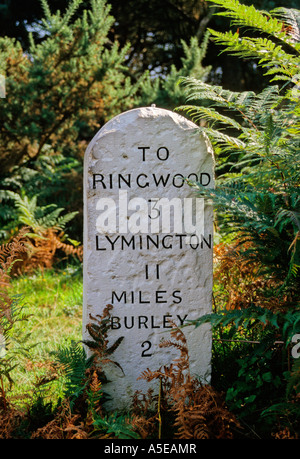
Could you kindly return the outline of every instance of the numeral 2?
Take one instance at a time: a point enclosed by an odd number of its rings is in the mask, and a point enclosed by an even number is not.
[[[141,345],[142,348],[146,347],[145,348],[142,352],[141,356],[144,357],[148,357],[152,356],[152,353],[147,353],[151,347],[152,345],[150,341],[144,341]]]

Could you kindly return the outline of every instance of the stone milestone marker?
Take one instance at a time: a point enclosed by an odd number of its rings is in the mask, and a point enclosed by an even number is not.
[[[153,371],[171,363],[179,355],[175,348],[159,348],[161,339],[170,339],[170,331],[173,323],[180,326],[211,311],[212,286],[213,213],[211,204],[198,197],[185,180],[197,181],[208,187],[214,187],[213,154],[208,140],[199,133],[197,126],[183,117],[170,111],[153,107],[130,110],[115,117],[100,129],[87,148],[84,166],[84,285],[83,330],[84,339],[90,338],[86,332],[86,325],[91,321],[89,315],[101,315],[107,303],[113,305],[109,334],[112,345],[120,336],[124,337],[112,358],[122,367],[123,372],[116,366],[109,364],[106,370],[110,383],[104,387],[112,399],[111,408],[128,408],[131,403],[131,397],[136,390],[148,391],[149,385],[145,380],[137,380],[147,368]],[[185,327],[184,332],[188,342],[191,373],[205,381],[210,381],[211,341],[210,327],[205,325],[197,328],[193,326]]]

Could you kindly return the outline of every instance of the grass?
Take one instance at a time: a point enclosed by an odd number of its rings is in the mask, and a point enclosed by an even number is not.
[[[63,373],[53,380],[49,380],[53,374],[53,365],[55,352],[81,340],[82,336],[82,273],[81,266],[68,265],[65,269],[38,271],[29,275],[24,275],[10,280],[11,295],[23,296],[24,312],[29,318],[25,321],[18,322],[11,337],[29,336],[25,344],[30,347],[29,352],[22,354],[15,340],[11,348],[16,351],[11,363],[16,366],[10,373],[14,383],[10,386],[5,378],[5,398],[12,404],[28,411],[29,415],[26,421],[34,419],[38,427],[47,424],[44,417],[54,409],[64,397],[66,379]],[[247,333],[254,331],[237,329],[234,336],[230,328],[222,327],[221,335],[215,333],[215,337],[229,338],[224,342],[214,341],[212,356],[212,388],[227,395],[227,407],[233,413],[237,413],[243,421],[244,436],[252,436],[252,431],[259,435],[268,437],[273,427],[275,417],[261,417],[260,413],[278,402],[285,402],[286,412],[282,412],[282,423],[288,423],[291,432],[297,432],[299,421],[299,415],[292,403],[288,405],[284,397],[286,383],[283,379],[282,369],[277,363],[277,353],[268,356],[262,348],[260,352],[253,344],[243,343],[243,338],[248,338]],[[227,293],[216,289],[220,299]],[[26,430],[25,434],[35,430],[32,426]],[[271,379],[263,379],[267,375],[272,375]],[[7,356],[11,353],[8,345]],[[292,407],[297,414],[293,414]]]
[[[82,330],[82,272],[80,267],[70,265],[62,271],[49,270],[36,272],[30,275],[23,275],[11,280],[11,291],[13,295],[23,295],[24,313],[29,316],[25,323],[19,323],[18,327],[21,327],[23,336],[28,335],[26,346],[31,348],[28,354],[18,353],[18,365],[11,373],[13,383],[10,389],[7,381],[6,384],[7,395],[10,400],[21,406],[29,403],[43,391],[43,397],[54,402],[62,394],[63,380],[59,378],[50,384],[41,384],[50,373],[54,359],[53,352],[57,351],[60,347],[69,344],[73,341],[80,341]]]

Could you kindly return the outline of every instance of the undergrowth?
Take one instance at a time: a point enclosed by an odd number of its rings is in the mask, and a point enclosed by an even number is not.
[[[122,338],[110,345],[108,340],[111,305],[105,307],[101,316],[92,317],[88,327],[89,339],[81,343],[81,274],[79,266],[68,264],[68,255],[81,255],[81,248],[67,244],[63,228],[57,224],[42,225],[40,210],[54,212],[53,216],[58,220],[61,209],[36,209],[38,202],[15,197],[19,203],[20,221],[29,225],[0,250],[0,438],[98,439],[111,438],[165,438],[194,439],[256,438],[297,439],[300,435],[299,280],[299,230],[299,77],[299,11],[281,9],[274,12],[273,17],[233,0],[211,0],[227,9],[226,13],[241,29],[234,34],[210,31],[218,42],[235,55],[258,59],[258,63],[277,84],[267,87],[260,95],[250,92],[236,93],[189,78],[183,80],[188,92],[188,102],[195,104],[182,107],[196,122],[205,121],[203,129],[212,141],[220,163],[219,172],[224,174],[215,190],[206,190],[199,184],[192,184],[201,196],[213,199],[218,215],[218,226],[227,237],[226,243],[215,246],[214,310],[188,325],[198,327],[209,321],[213,330],[212,376],[211,384],[203,385],[189,373],[189,357],[183,329],[173,328],[170,339],[162,342],[161,347],[176,347],[179,357],[165,367],[143,373],[140,377],[149,382],[155,380],[160,390],[135,393],[128,413],[110,412],[105,409],[107,376],[105,370],[107,361],[121,367],[123,362],[115,362],[113,355]],[[66,258],[64,267],[54,270],[57,249],[63,249]],[[18,280],[11,279],[12,275],[22,273]],[[26,269],[26,275],[18,268],[23,265]]]
[[[245,290],[252,288],[253,269],[231,261],[229,247],[215,246],[215,280],[213,321],[212,381],[210,385],[203,385],[189,373],[189,356],[183,329],[174,328],[169,339],[162,342],[161,347],[173,346],[178,350],[178,358],[165,367],[143,373],[140,377],[147,381],[157,381],[157,391],[136,392],[127,413],[110,412],[105,409],[107,398],[105,364],[109,362],[122,366],[122,362],[114,362],[114,351],[121,342],[121,338],[112,344],[108,344],[111,305],[107,305],[101,316],[92,317],[88,326],[89,338],[82,344],[81,335],[82,276],[79,265],[71,264],[60,270],[45,270],[14,277],[9,269],[18,257],[18,250],[27,250],[18,238],[2,249],[1,261],[2,269],[1,291],[5,302],[1,303],[1,325],[6,324],[13,333],[9,333],[1,355],[0,438],[56,438],[60,439],[99,438],[176,438],[180,439],[229,438],[299,438],[299,396],[300,376],[298,360],[290,358],[290,349],[283,344],[282,337],[291,341],[297,323],[291,312],[281,315],[266,308],[253,308],[250,303],[246,309],[236,308],[244,294],[237,288],[243,281]],[[225,304],[228,308],[226,315],[221,312]],[[10,317],[11,306],[14,306],[14,315]],[[259,287],[259,281],[256,277],[256,291]],[[21,291],[26,300],[21,302]]]

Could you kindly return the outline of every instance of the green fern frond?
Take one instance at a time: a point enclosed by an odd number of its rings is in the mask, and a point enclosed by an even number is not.
[[[300,232],[300,211],[296,212],[298,211],[287,209],[281,209],[283,208],[279,209],[277,215],[276,214],[275,225],[279,225],[280,229],[283,229],[283,227],[291,224],[292,223],[297,227]],[[298,199],[299,201],[299,196]]]
[[[250,111],[256,116],[261,116],[262,112],[270,110],[275,108],[278,106],[280,98],[279,88],[275,85],[270,85],[263,89],[261,93],[256,94],[252,97],[250,105],[246,104]]]
[[[232,19],[232,24],[238,27],[248,28],[260,35],[255,37],[230,31],[224,33],[209,29],[210,33],[216,42],[224,47],[224,51],[243,58],[253,59],[257,59],[260,66],[267,69],[266,75],[274,75],[274,81],[291,81],[297,85],[299,81],[299,41],[299,11],[291,9],[279,8],[270,13],[257,10],[253,5],[249,6],[243,5],[236,0],[213,0],[213,3],[217,4],[226,10],[217,14],[226,16]]]
[[[213,108],[206,107],[200,106],[192,106],[185,105],[178,108],[185,112],[192,117],[195,122],[197,122],[201,120],[205,120],[211,123],[220,123],[228,127],[230,126],[238,130],[242,130],[242,126],[238,122],[231,118],[223,115]]]
[[[286,31],[287,35],[291,38],[294,43],[300,42],[300,11],[295,9],[291,8],[278,7],[271,11],[272,15],[279,18],[286,26],[288,26]]]
[[[88,382],[86,378],[86,370],[93,364],[93,356],[88,359],[84,348],[79,344],[72,343],[70,346],[62,346],[55,352],[51,352],[54,356],[56,364],[57,364],[63,369],[63,373],[66,379],[65,388],[65,395],[71,399],[71,406],[73,406],[74,401],[83,393],[87,386]]]
[[[211,35],[213,36],[216,42],[224,47],[223,52],[245,59],[257,59],[260,66],[268,69],[265,75],[271,75],[272,73],[276,73],[278,78],[280,76],[292,78],[297,73],[295,68],[299,63],[299,58],[284,51],[283,46],[274,42],[270,38],[259,37],[255,38],[241,37],[238,33],[234,33],[230,31],[224,33],[210,30]]]
[[[118,439],[137,439],[141,437],[135,432],[130,424],[130,419],[128,416],[115,413],[111,413],[110,415],[104,416],[96,416],[94,420],[93,425],[96,431],[104,432],[108,434],[113,434]]]
[[[217,131],[211,128],[202,128],[205,132],[213,142],[222,145],[223,150],[225,153],[228,149],[230,152],[235,151],[242,151],[245,149],[246,145],[242,140],[236,137],[230,136],[220,131]]]
[[[47,0],[40,0],[40,3],[43,11],[44,17],[47,21],[50,21],[51,19],[51,12]]]
[[[263,308],[253,306],[242,310],[237,310],[227,311],[223,313],[212,313],[206,314],[195,320],[188,322],[198,327],[205,323],[211,323],[212,327],[216,327],[220,325],[226,326],[230,325],[236,329],[242,326],[246,328],[250,323],[253,327],[253,322],[265,324],[268,322],[272,324],[275,328],[279,328],[278,319],[279,321],[279,316],[271,311]],[[188,327],[188,324],[184,325]]]
[[[200,80],[190,77],[183,77],[179,79],[179,83],[186,89],[186,101],[194,101],[209,100],[213,102],[216,106],[225,107],[229,107],[234,106],[238,97],[240,102],[243,96],[244,101],[248,98],[255,94],[251,92],[239,93],[224,89],[220,86],[213,86],[206,83]]]
[[[271,14],[265,11],[260,11],[256,9],[253,5],[248,6],[240,3],[238,0],[212,0],[211,4],[213,3],[225,9],[225,11],[219,12],[215,15],[220,15],[232,19],[232,24],[234,25],[254,28],[266,33],[269,34],[275,35],[282,38],[284,37],[284,33],[282,31],[282,22],[271,16]]]
[[[63,230],[66,226],[66,224],[72,220],[78,212],[70,212],[63,216],[59,215],[65,210],[62,208],[58,208],[54,203],[46,206],[38,206],[37,201],[37,194],[30,198],[23,193],[23,196],[11,191],[7,191],[6,196],[14,200],[17,209],[19,214],[18,219],[19,222],[32,228],[34,232],[36,232],[40,234],[47,229],[51,228],[57,230]]]

